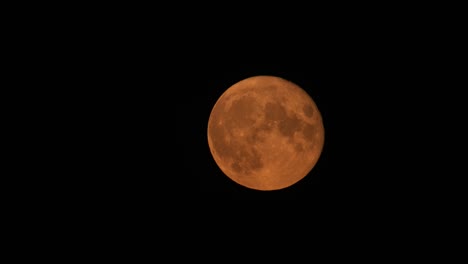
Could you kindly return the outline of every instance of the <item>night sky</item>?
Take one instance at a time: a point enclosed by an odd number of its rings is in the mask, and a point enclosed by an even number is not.
[[[253,23],[246,18],[247,12],[220,12],[211,17],[184,7],[192,17],[177,11],[165,16],[166,9],[150,8],[147,16],[141,15],[142,7],[131,18],[120,12],[112,12],[118,19],[103,19],[101,23],[91,22],[81,33],[65,28],[72,36],[65,40],[60,32],[54,34],[58,41],[33,39],[27,43],[44,43],[57,54],[58,60],[50,60],[48,52],[38,49],[44,58],[35,61],[33,66],[47,71],[48,81],[37,80],[26,74],[24,78],[34,80],[33,91],[43,95],[50,85],[59,87],[46,97],[63,105],[50,110],[61,115],[52,121],[57,128],[32,127],[27,132],[41,131],[57,139],[60,148],[51,150],[63,160],[48,159],[53,173],[58,172],[57,179],[46,179],[50,170],[35,170],[34,181],[46,183],[53,191],[32,187],[61,204],[57,212],[70,207],[75,217],[81,209],[92,225],[99,215],[109,215],[102,220],[103,226],[115,225],[111,232],[117,236],[123,226],[132,231],[146,221],[142,234],[155,227],[156,232],[165,233],[167,221],[174,229],[168,230],[171,237],[184,242],[188,236],[172,234],[181,226],[198,232],[195,245],[204,239],[205,230],[199,226],[198,217],[222,236],[234,241],[225,232],[224,220],[234,220],[228,226],[244,224],[271,234],[288,217],[295,225],[298,219],[332,219],[337,226],[352,223],[353,215],[364,226],[378,218],[387,219],[390,211],[397,212],[401,223],[405,224],[407,214],[440,203],[445,188],[438,184],[453,174],[439,160],[454,153],[442,150],[452,133],[442,105],[446,88],[463,89],[461,85],[448,86],[435,67],[445,67],[447,63],[437,64],[434,43],[442,38],[433,35],[440,22],[427,26],[425,19],[414,19],[415,23],[406,23],[399,14],[403,7],[387,16],[363,6],[356,14],[343,5],[340,13],[334,8],[321,18],[322,9],[294,7],[289,13],[281,6],[277,12],[251,10]],[[256,191],[237,184],[227,177],[215,163],[208,146],[207,127],[211,110],[223,92],[238,81],[257,75],[272,75],[291,81],[306,91],[316,104],[323,118],[325,141],[321,156],[312,171],[299,182],[285,189],[274,191]],[[37,137],[45,146],[34,150],[40,158],[49,149],[47,138]],[[314,231],[323,228],[309,223],[301,226]],[[265,218],[254,218],[251,214],[268,212]],[[431,88],[437,78],[443,79],[436,90]],[[225,219],[217,219],[220,209],[227,213]],[[264,221],[275,221],[272,230]],[[451,98],[444,97],[446,105],[452,105]],[[38,115],[39,123],[50,116]],[[54,69],[45,67],[46,63],[54,64]],[[460,117],[454,123],[464,125]],[[17,89],[22,93],[30,95],[27,90]],[[25,162],[24,167],[37,168]],[[234,255],[238,249],[228,248]],[[423,13],[418,6],[414,13]],[[213,13],[210,5],[205,12]],[[359,230],[349,224],[349,230]],[[249,240],[254,233],[242,238]],[[159,239],[158,233],[149,237]],[[238,6],[249,11],[250,7]],[[439,131],[450,134],[442,136]]]
[[[204,64],[190,63],[186,71],[193,69],[188,82],[195,81],[180,92],[184,100],[178,101],[177,114],[177,133],[178,143],[183,152],[183,177],[188,179],[195,197],[211,201],[220,199],[233,200],[291,200],[299,202],[316,202],[320,204],[363,203],[375,204],[399,201],[413,195],[411,191],[420,179],[415,172],[417,168],[413,156],[421,139],[414,128],[417,124],[414,118],[417,114],[412,107],[415,99],[411,94],[414,88],[409,75],[411,65],[401,61],[402,52],[395,50],[386,50],[381,46],[372,47],[349,43],[343,46],[336,38],[329,43],[307,43],[307,45],[277,49],[277,53],[256,46],[244,54],[217,53],[205,60]],[[307,177],[289,188],[271,192],[260,192],[244,188],[231,181],[217,166],[210,153],[207,141],[207,125],[210,112],[216,101],[227,88],[238,81],[256,75],[273,75],[290,80],[306,90],[316,103],[322,115],[325,131],[325,144],[319,161]]]
[[[251,38],[234,38],[235,31],[221,38],[213,34],[206,39],[201,35],[193,39],[192,44],[180,49],[171,46],[171,42],[150,51],[148,47],[139,53],[127,54],[123,62],[114,57],[116,71],[108,71],[109,79],[115,78],[116,87],[105,85],[99,102],[107,102],[100,118],[96,118],[96,124],[114,123],[109,118],[115,118],[120,136],[114,140],[112,136],[102,135],[117,154],[129,149],[125,154],[135,160],[124,169],[136,177],[130,179],[131,193],[150,197],[164,192],[163,199],[212,202],[218,201],[259,200],[289,201],[335,205],[361,203],[375,204],[398,200],[408,196],[420,178],[414,157],[422,143],[421,134],[414,128],[422,122],[424,108],[413,107],[417,99],[414,95],[418,71],[413,68],[416,57],[406,57],[405,48],[384,40],[382,36],[361,34],[346,30],[339,34],[334,31],[316,38],[303,35],[278,40],[275,36],[267,34]],[[257,75],[273,75],[292,81],[301,87],[313,98],[322,115],[325,132],[325,141],[322,155],[309,175],[295,185],[282,190],[266,192],[251,190],[237,184],[224,175],[211,156],[207,139],[207,125],[211,109],[225,90],[238,81]],[[117,186],[125,185],[128,178],[123,175]],[[112,142],[122,142],[123,146]]]
[[[344,203],[351,198],[378,192],[379,186],[374,186],[372,190],[368,190],[369,180],[381,183],[380,177],[384,177],[384,171],[379,168],[371,178],[372,168],[378,167],[375,148],[379,143],[374,141],[376,128],[369,123],[370,106],[379,103],[367,101],[372,98],[373,91],[369,89],[369,82],[376,79],[365,75],[374,74],[367,65],[364,69],[356,57],[347,57],[341,53],[329,54],[330,50],[322,50],[318,48],[307,53],[302,50],[298,53],[281,51],[276,55],[244,57],[240,58],[222,55],[209,66],[200,65],[196,72],[201,74],[195,77],[197,84],[191,87],[187,87],[181,95],[184,99],[177,108],[177,132],[178,142],[183,150],[183,177],[197,179],[190,179],[196,194],[200,199],[217,200],[221,199],[234,200],[292,200],[296,201],[337,202],[342,198]],[[325,129],[325,144],[320,159],[307,177],[289,188],[276,191],[264,192],[248,189],[233,182],[220,170],[211,155],[207,140],[207,123],[212,108],[221,94],[233,84],[245,78],[257,75],[272,75],[284,78],[298,84],[312,97],[321,112]]]

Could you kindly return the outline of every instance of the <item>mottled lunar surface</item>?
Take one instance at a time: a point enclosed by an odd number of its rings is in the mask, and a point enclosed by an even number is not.
[[[231,179],[239,184],[252,189],[261,190],[277,190],[291,186],[306,176],[316,164],[322,151],[324,143],[324,129],[320,112],[312,99],[305,91],[295,84],[282,78],[271,76],[255,76],[243,80],[228,88],[220,97],[213,108],[208,123],[208,144],[213,157],[220,169]]]

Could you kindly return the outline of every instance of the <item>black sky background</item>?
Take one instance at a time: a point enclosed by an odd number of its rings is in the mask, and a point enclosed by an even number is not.
[[[102,8],[85,7],[86,12],[76,11],[75,18],[63,10],[59,19],[51,18],[48,26],[33,21],[27,24],[36,34],[17,33],[29,36],[19,54],[24,53],[25,60],[18,59],[17,63],[32,70],[33,75],[23,74],[17,79],[33,81],[32,89],[14,88],[47,112],[28,110],[26,116],[38,121],[18,120],[28,124],[24,139],[39,142],[39,146],[17,149],[36,160],[34,164],[22,161],[18,167],[32,168],[33,172],[15,178],[34,191],[26,199],[26,204],[37,207],[40,212],[24,219],[39,219],[49,210],[58,217],[43,218],[53,226],[63,222],[68,226],[59,232],[66,237],[68,229],[86,235],[86,243],[98,242],[97,250],[105,243],[95,238],[97,234],[122,245],[139,241],[152,248],[156,242],[179,248],[181,244],[200,246],[209,232],[220,236],[208,240],[217,244],[236,241],[233,237],[242,228],[242,243],[264,238],[279,246],[305,240],[308,246],[320,231],[329,239],[353,246],[362,236],[362,229],[371,234],[366,240],[371,243],[394,236],[399,245],[406,241],[411,251],[415,243],[407,235],[418,228],[424,240],[439,223],[427,221],[447,214],[435,212],[434,207],[446,208],[466,192],[452,192],[453,186],[465,186],[455,181],[465,176],[443,161],[455,153],[444,148],[448,145],[464,150],[458,143],[447,143],[454,133],[450,124],[464,124],[464,118],[450,119],[465,103],[455,104],[453,88],[462,90],[465,86],[448,84],[450,79],[442,74],[446,57],[458,58],[458,54],[449,54],[452,42],[443,47],[448,26],[441,26],[437,12],[425,12],[422,6],[371,7],[350,2],[325,9],[280,3],[276,11],[234,4],[241,9],[237,13],[232,6],[206,7],[204,13],[185,5],[170,10],[160,7],[137,7],[131,12],[126,5],[113,12],[109,4]],[[313,169],[304,179],[290,187],[276,191],[257,191],[240,186],[224,175],[211,156],[207,138],[207,126],[211,110],[222,93],[236,82],[257,75],[273,75],[292,81],[301,87],[313,98],[322,115],[325,131],[325,142],[321,156]],[[295,236],[289,240],[274,236],[281,233]],[[10,198],[24,199],[20,191]],[[419,218],[413,216],[424,210],[428,212]],[[258,247],[240,244],[243,250]],[[319,242],[334,249],[334,243],[325,243]],[[459,207],[451,212],[463,212]]]
[[[435,124],[442,120],[440,114],[432,110],[441,90],[431,88],[440,78],[433,68],[436,57],[427,55],[427,50],[413,31],[402,30],[393,34],[382,25],[369,25],[364,31],[354,31],[342,26],[342,30],[305,37],[301,35],[295,39],[277,41],[275,35],[250,41],[225,42],[227,47],[202,53],[199,58],[188,64],[187,71],[192,74],[180,95],[183,99],[177,103],[177,135],[183,154],[183,179],[188,178],[195,198],[209,203],[221,200],[288,201],[307,205],[376,208],[399,207],[408,208],[428,206],[441,197],[442,190],[434,188],[446,170],[437,165],[442,161],[433,161],[437,151],[443,144],[434,134],[441,129]],[[271,192],[260,192],[244,188],[230,181],[216,165],[209,151],[207,140],[207,124],[210,112],[219,96],[231,85],[245,78],[256,75],[275,75],[295,82],[310,94],[320,109],[325,127],[325,145],[320,159],[308,176],[290,188]]]
[[[100,89],[88,88],[95,103],[101,107],[97,114],[90,111],[95,126],[106,128],[96,136],[102,142],[92,155],[106,154],[113,158],[104,158],[115,173],[105,173],[96,185],[95,192],[103,188],[123,201],[129,199],[145,204],[155,201],[163,205],[175,202],[215,205],[219,202],[244,201],[285,201],[309,206],[378,208],[384,205],[414,204],[428,198],[428,187],[435,181],[427,174],[428,160],[420,159],[431,155],[430,149],[438,144],[429,133],[431,119],[438,114],[432,111],[434,92],[421,83],[431,82],[430,68],[433,60],[420,37],[425,32],[416,26],[395,25],[391,19],[382,19],[377,23],[356,19],[325,19],[316,21],[305,15],[300,21],[290,20],[287,24],[273,17],[254,24],[225,23],[221,28],[210,22],[158,30],[149,35],[146,27],[139,31],[131,27],[126,38],[114,50],[112,41],[106,42],[87,65],[86,71],[99,77],[99,83],[93,82]],[[314,100],[322,114],[325,130],[325,143],[321,157],[307,177],[289,188],[277,191],[262,192],[248,189],[238,185],[225,176],[216,164],[209,150],[207,138],[207,125],[211,109],[224,91],[238,81],[255,75],[273,75],[292,81],[307,91]],[[122,37],[121,30],[114,34]]]
[[[233,49],[233,53],[229,55],[229,50],[206,57],[205,64],[189,66],[189,71],[195,69],[187,87],[180,92],[183,101],[178,101],[177,112],[177,141],[183,151],[183,179],[188,178],[195,198],[210,202],[225,200],[233,201],[240,200],[281,200],[320,205],[329,204],[363,203],[379,204],[400,199],[402,194],[407,191],[408,176],[406,155],[400,154],[399,159],[389,158],[402,142],[402,134],[409,135],[402,125],[407,119],[401,109],[407,103],[402,95],[406,88],[397,84],[406,78],[401,70],[404,66],[397,62],[397,52],[385,50],[385,46],[367,46],[362,43],[356,44],[348,43],[344,45],[340,42],[347,38],[333,38],[326,41],[316,40],[286,45],[268,45],[268,41],[255,44],[249,43]],[[233,182],[223,174],[214,161],[209,150],[207,139],[207,125],[210,112],[219,96],[231,85],[245,78],[257,75],[272,75],[281,77],[296,83],[308,92],[317,104],[322,114],[325,130],[325,143],[322,154],[317,164],[307,177],[289,188],[276,191],[264,192],[247,189]]]

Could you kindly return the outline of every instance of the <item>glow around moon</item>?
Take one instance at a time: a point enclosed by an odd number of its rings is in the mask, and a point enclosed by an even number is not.
[[[213,157],[220,169],[231,179],[239,184],[252,189],[261,190],[276,190],[288,187],[303,179],[313,168],[319,159],[324,143],[324,129],[321,115],[316,105],[310,96],[301,88],[295,84],[282,78],[271,76],[256,76],[242,80],[228,88],[218,99],[211,112],[208,123],[208,144]]]

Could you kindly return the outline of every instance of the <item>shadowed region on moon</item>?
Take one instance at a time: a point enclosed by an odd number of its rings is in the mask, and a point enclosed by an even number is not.
[[[277,121],[285,119],[287,115],[285,109],[280,105],[281,104],[268,102],[265,107],[264,112],[265,110],[265,119],[268,121]]]
[[[312,106],[308,105],[304,105],[303,107],[303,111],[306,116],[310,117],[314,116],[313,115],[314,110]]]
[[[242,130],[253,125],[255,121],[253,114],[255,110],[256,103],[254,98],[248,97],[241,97],[240,99],[233,101],[232,105],[227,111],[223,112],[213,111],[212,115],[213,119],[221,121],[221,123],[215,121],[210,124],[210,129],[213,131],[212,136],[214,149],[220,157],[226,160],[230,160],[230,168],[241,175],[246,175],[250,174],[252,170],[257,170],[263,167],[260,155],[256,149],[250,146],[260,140],[258,133],[246,133]]]
[[[270,122],[276,122],[276,127],[280,130],[281,134],[287,137],[291,137],[297,131],[299,131],[300,127],[303,126],[303,121],[297,118],[296,114],[293,113],[288,115],[284,107],[279,103],[272,103],[268,102],[264,110],[265,114],[265,121]]]
[[[224,115],[228,118],[226,126],[227,124],[229,129],[238,128],[244,128],[253,125],[255,122],[255,118],[253,115],[255,109],[256,103],[255,99],[251,97],[243,97],[233,102],[233,103],[229,111]]]
[[[296,131],[299,131],[300,128],[303,124],[304,123],[295,116],[291,117],[289,117],[284,120],[280,121],[278,127],[281,134],[287,137],[289,137],[293,136]]]
[[[249,188],[261,190],[273,190],[285,188],[295,183],[304,177],[313,168],[319,157],[323,146],[323,136],[324,132],[321,117],[315,104],[309,96],[300,88],[294,84],[278,77],[266,76],[259,76],[246,79],[230,87],[217,101],[210,115],[208,127],[208,141],[213,157],[220,168],[227,176],[236,182]]]

